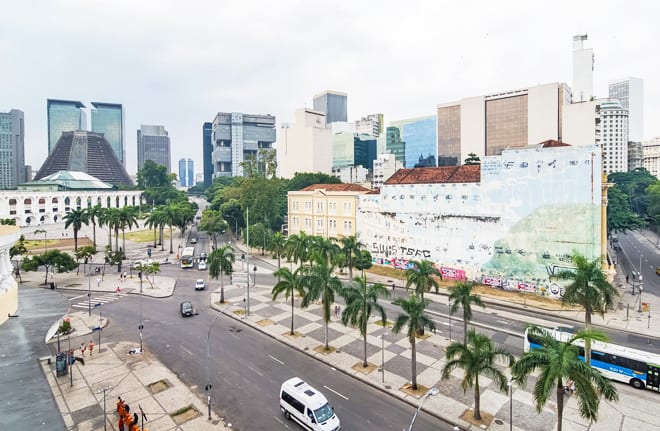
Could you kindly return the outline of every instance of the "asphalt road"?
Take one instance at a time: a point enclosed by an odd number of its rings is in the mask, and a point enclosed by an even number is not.
[[[655,245],[650,242],[640,234],[635,232],[631,232],[626,234],[618,234],[619,245],[623,249],[617,253],[620,262],[623,266],[628,274],[632,274],[633,271],[638,272],[641,264],[643,288],[644,291],[655,295],[660,295],[660,278],[656,273],[656,268],[660,267],[660,255]],[[634,280],[630,276],[630,282],[635,281],[637,285],[638,280]]]

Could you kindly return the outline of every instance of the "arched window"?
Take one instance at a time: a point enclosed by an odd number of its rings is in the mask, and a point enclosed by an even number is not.
[[[119,196],[116,196],[115,200],[116,202],[116,208],[120,208],[120,200]]]
[[[53,197],[51,202],[52,204],[56,204],[58,203],[58,199],[55,197]]]
[[[38,202],[39,202],[40,205],[44,205],[46,202],[45,198],[39,198]]]
[[[23,203],[23,204],[27,206],[27,205],[31,205],[32,203],[30,198],[26,198]]]
[[[9,205],[11,206],[15,206],[17,204],[17,200],[12,198],[13,199],[9,199]]]

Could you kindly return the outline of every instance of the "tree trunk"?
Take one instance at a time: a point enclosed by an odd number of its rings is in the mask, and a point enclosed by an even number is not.
[[[291,330],[290,335],[294,336],[293,335],[295,334],[294,329],[294,307],[295,293],[296,292],[292,291],[291,298]]]
[[[591,359],[591,338],[587,338],[585,341],[585,361],[587,365],[590,365]],[[585,327],[589,332],[592,328],[592,324],[591,319],[592,311],[591,307],[586,307],[585,314]]]
[[[114,230],[115,230],[115,252],[119,251],[118,242],[119,230],[119,226],[117,225]]]
[[[73,230],[74,238],[74,252],[77,251],[78,247],[78,230],[76,229]]]
[[[126,227],[122,226],[122,249],[124,254],[126,253],[125,238],[125,228]]]
[[[557,427],[557,431],[562,431],[563,410],[564,408],[564,392],[563,385],[560,378],[559,384],[558,382],[556,397],[557,399],[557,416],[558,420]]]
[[[110,224],[108,224],[108,247],[109,251],[112,251],[112,228]]]
[[[468,326],[468,320],[464,314],[463,318],[464,334],[464,345],[467,345]]]
[[[326,351],[329,350],[328,331],[328,323],[329,317],[327,317],[324,320],[324,327],[325,325],[324,331],[325,345],[325,349]],[[326,311],[324,306],[324,313],[327,316],[328,313]]]
[[[169,253],[172,254],[173,252],[173,236],[172,225],[169,226],[170,230],[170,248]]]
[[[411,347],[412,369],[412,388],[415,392],[417,389],[416,366],[416,348],[415,337],[413,336],[410,341],[411,343]]]
[[[364,343],[363,347],[364,351],[364,356],[363,367],[365,367],[365,369],[368,365],[367,358],[367,334],[365,330],[363,337]]]
[[[96,223],[95,224],[94,220],[92,220],[93,230],[93,244],[95,248],[96,246],[96,231],[95,233]]]
[[[157,242],[157,226],[158,225],[154,224],[154,244],[153,242],[154,249],[155,249]]]
[[[221,269],[220,275],[221,287],[221,294],[220,303],[223,304],[225,303],[224,288],[223,274]]]
[[[474,412],[474,419],[481,421],[480,407],[480,388],[479,384],[478,375],[475,380],[474,404],[475,405]]]

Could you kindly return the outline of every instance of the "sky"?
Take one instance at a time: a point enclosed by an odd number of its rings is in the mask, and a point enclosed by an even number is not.
[[[36,172],[47,157],[46,98],[79,100],[88,106],[91,101],[122,103],[125,111],[125,141],[128,173],[135,174],[137,162],[136,130],[143,124],[165,125],[172,142],[172,171],[177,171],[179,158],[193,158],[196,172],[202,172],[202,123],[212,121],[217,111],[275,115],[278,124],[293,122],[295,109],[312,106],[313,96],[328,89],[347,93],[349,122],[372,113],[384,113],[386,122],[433,114],[438,103],[546,83],[572,81],[572,35],[587,33],[586,47],[595,49],[594,95],[607,98],[607,82],[631,75],[644,79],[644,139],[660,136],[660,25],[660,1],[480,1],[358,0],[348,1],[294,0],[262,1],[184,0],[26,0],[4,2],[0,15],[0,113],[19,108],[25,115],[25,160]]]

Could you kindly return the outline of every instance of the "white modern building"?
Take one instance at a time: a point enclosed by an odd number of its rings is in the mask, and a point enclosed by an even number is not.
[[[332,168],[332,175],[338,178],[342,183],[349,184],[363,184],[367,183],[367,179],[369,170],[361,165],[356,166],[347,166],[339,168]]]
[[[622,107],[628,110],[629,140],[635,142],[641,142],[644,138],[643,130],[644,100],[644,84],[643,79],[630,77],[609,82],[609,99],[619,99]]]
[[[324,113],[307,108],[302,108],[295,112],[295,124],[284,124],[279,128],[276,147],[279,176],[283,178],[293,178],[296,172],[321,172],[329,175],[332,171],[333,152],[332,147],[332,131],[326,127],[326,117]]]
[[[357,134],[361,134],[370,135],[377,139],[382,133],[384,126],[384,118],[383,114],[371,114],[365,117],[363,117],[354,123],[354,132]]]
[[[583,102],[590,101],[593,97],[593,81],[594,59],[594,53],[592,48],[584,48],[584,42],[588,38],[587,34],[573,36],[573,102]]]
[[[643,162],[643,167],[647,170],[653,175],[660,180],[660,137],[656,137],[642,142]]]
[[[395,155],[391,153],[381,153],[374,162],[372,181],[372,189],[380,189],[387,180],[399,169],[403,168],[403,162],[397,161]]]

